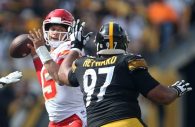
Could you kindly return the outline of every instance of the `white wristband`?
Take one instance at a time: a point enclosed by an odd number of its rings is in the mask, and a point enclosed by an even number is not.
[[[48,61],[52,59],[49,52],[45,46],[41,46],[37,48],[36,51],[36,52],[40,59],[42,63],[43,64]]]

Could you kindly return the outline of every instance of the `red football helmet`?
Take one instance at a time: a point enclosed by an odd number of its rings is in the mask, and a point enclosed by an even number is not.
[[[50,39],[48,33],[49,27],[53,24],[58,24],[66,28],[67,30],[70,25],[71,25],[74,20],[74,18],[71,13],[64,9],[56,9],[52,11],[48,14],[43,22],[43,26],[42,27],[44,35],[45,41],[46,39],[46,44],[50,45],[50,46],[55,48],[59,46],[61,43],[65,42],[68,38],[68,32],[59,32],[60,35],[64,37],[59,37],[59,40],[55,41],[55,42]]]

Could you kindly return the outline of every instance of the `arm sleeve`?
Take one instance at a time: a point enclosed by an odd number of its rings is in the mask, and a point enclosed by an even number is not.
[[[39,83],[41,84],[41,70],[43,66],[43,65],[40,59],[39,58],[39,57],[36,58],[35,59],[34,57],[33,62],[36,72]]]
[[[128,57],[126,60],[128,66],[129,72],[129,73],[133,79],[134,85],[135,83],[135,87],[143,96],[144,94],[145,98],[148,92],[159,84],[160,83],[156,80],[149,74],[147,64],[143,57],[140,55],[133,55],[135,56]]]
[[[132,74],[133,80],[135,84],[136,88],[140,93],[146,97],[149,91],[156,87],[156,86],[160,84],[160,83],[151,76],[147,70],[136,70],[138,71],[134,71]]]

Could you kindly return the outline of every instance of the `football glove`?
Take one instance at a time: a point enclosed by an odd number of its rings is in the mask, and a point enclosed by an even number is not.
[[[179,97],[192,90],[192,87],[190,87],[190,83],[185,82],[185,80],[180,80],[182,81],[178,81],[173,84],[174,85],[168,86],[173,89],[177,92],[177,94]]]
[[[90,32],[84,36],[82,35],[83,33],[83,29],[85,26],[85,22],[80,22],[80,21],[78,18],[76,22],[75,20],[72,25],[68,28],[68,32],[70,36],[71,44],[71,49],[77,48],[76,49],[82,50],[83,46],[84,47],[86,43],[89,39],[92,34],[92,32]]]
[[[1,88],[6,85],[8,84],[15,83],[19,81],[20,81],[20,80],[22,76],[22,72],[18,71],[14,71],[16,72],[13,72],[8,75],[4,77],[0,78],[0,88]]]

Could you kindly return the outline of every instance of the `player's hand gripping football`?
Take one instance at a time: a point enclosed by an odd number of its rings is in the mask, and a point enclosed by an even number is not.
[[[13,72],[8,75],[4,77],[0,78],[0,85],[1,83],[0,88],[1,88],[6,85],[8,84],[15,83],[21,80],[22,76],[23,76],[22,73],[23,72],[18,71],[14,71],[16,72]]]
[[[179,97],[192,90],[192,87],[190,87],[190,83],[185,82],[185,80],[180,80],[182,81],[178,81],[174,83],[174,84],[169,87],[172,88],[175,90],[176,90],[177,94]]]
[[[33,44],[35,49],[36,49],[41,46],[45,45],[45,41],[42,33],[40,29],[35,29],[35,28],[31,31],[30,29],[29,34],[28,38],[33,42]]]
[[[76,22],[75,20],[73,23],[68,29],[69,35],[70,33],[71,47],[72,49],[75,48],[82,50],[82,49],[85,45],[86,43],[89,39],[92,34],[92,32],[90,32],[84,36],[83,33],[83,29],[85,26],[85,22],[80,22],[80,21],[78,18]]]
[[[41,46],[45,45],[45,41],[42,33],[40,29],[35,29],[34,27],[34,29],[29,31],[29,33],[28,37],[33,43],[33,45],[28,44],[27,47],[31,49],[31,55],[32,57],[36,56],[36,51],[35,50]]]

